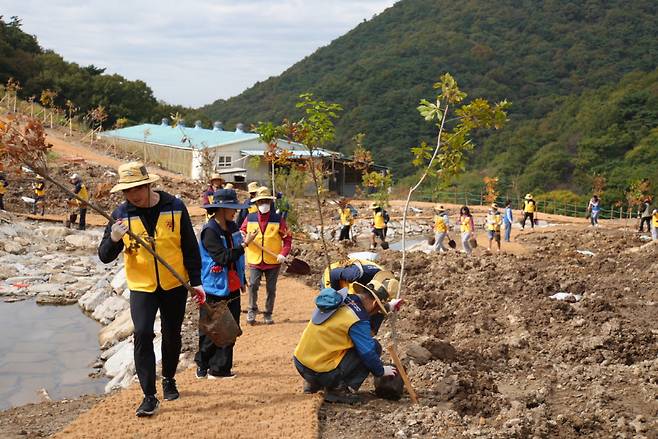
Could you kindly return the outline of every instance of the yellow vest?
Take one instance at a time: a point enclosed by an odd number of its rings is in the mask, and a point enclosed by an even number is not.
[[[82,184],[80,190],[77,195],[84,200],[87,201],[89,200],[89,194],[86,185]],[[79,201],[81,200],[75,199],[74,199],[77,205],[80,206],[86,204]]]
[[[6,188],[5,184],[6,184],[4,180],[0,180],[0,195],[4,195],[6,192],[7,191]]]
[[[499,231],[501,230],[502,218],[500,214],[498,213],[494,213],[496,214],[487,214],[486,225],[487,230],[492,231]]]
[[[294,353],[295,358],[305,366],[319,373],[326,372],[336,369],[348,350],[354,346],[349,334],[350,327],[360,320],[354,311],[348,306],[342,305],[329,319],[319,325],[309,322],[303,333]]]
[[[434,218],[435,223],[434,228],[435,232],[444,233],[448,231],[447,226],[444,219],[442,215],[436,215]]]
[[[258,208],[256,204],[251,204],[247,209],[248,213],[256,213],[258,212]]]
[[[279,233],[280,229],[279,216],[271,211],[267,226],[264,234],[260,229],[257,213],[252,213],[247,216],[247,233],[257,232],[255,241],[259,243],[262,247],[267,249],[276,255],[280,254],[283,245],[283,241]],[[262,263],[272,265],[279,264],[275,256],[272,256],[253,245],[249,245],[246,249],[246,255],[247,263],[253,265],[258,265]]]
[[[374,228],[378,229],[382,229],[385,228],[385,222],[384,217],[382,212],[376,212],[374,215]]]
[[[466,216],[462,216],[460,220],[461,224],[461,232],[472,232],[471,223],[471,217]]]
[[[41,182],[37,182],[34,186],[34,192],[35,196],[41,197],[45,196],[45,183]]]
[[[525,202],[524,200],[524,212],[530,213],[534,213],[536,210],[536,201],[535,203],[533,199],[531,203],[530,200],[526,200]]]
[[[351,259],[346,261],[332,263],[329,267],[324,270],[323,277],[323,283],[324,287],[331,287],[330,274],[330,270],[337,268],[342,268],[357,262],[361,263],[362,266],[368,266],[375,267],[381,271],[384,268],[374,262],[367,260],[355,259]],[[348,294],[356,294],[353,288],[353,284],[344,280],[340,280],[340,289],[348,287]]]
[[[126,272],[127,283],[130,290],[145,292],[154,292],[159,284],[162,289],[169,290],[182,285],[171,273],[171,272],[160,263],[146,250],[141,246],[134,248],[136,244],[128,234],[123,236],[124,250],[124,261]],[[156,226],[152,246],[162,258],[166,261],[187,281],[189,280],[183,261],[180,232],[181,228],[181,211],[162,211],[159,216]],[[129,225],[131,231],[149,243],[151,240],[139,216],[127,218],[122,218],[122,222]]]
[[[654,227],[658,229],[658,213],[652,215],[652,223]]]
[[[353,219],[351,211],[348,207],[343,209],[339,209],[341,225],[346,226],[350,225],[349,226],[353,225],[354,220]]]

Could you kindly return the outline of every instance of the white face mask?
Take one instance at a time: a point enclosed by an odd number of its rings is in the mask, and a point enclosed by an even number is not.
[[[258,204],[258,210],[261,212],[259,213],[265,214],[269,212],[270,212],[270,204],[260,204],[259,206]]]

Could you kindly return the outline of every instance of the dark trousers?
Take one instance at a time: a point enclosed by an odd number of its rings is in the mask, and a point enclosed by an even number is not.
[[[313,386],[334,389],[344,384],[356,391],[359,389],[370,373],[370,371],[360,358],[355,348],[348,350],[336,369],[326,372],[318,373],[308,368],[301,363],[293,356],[295,366],[300,375],[309,383]],[[378,353],[381,355],[382,349],[381,345],[375,340]]]
[[[534,229],[534,213],[532,212],[524,212],[524,215],[522,223],[522,227],[524,228],[526,223],[526,219],[530,219],[530,225],[532,226],[530,227]]]
[[[644,224],[646,221],[647,227],[647,232],[651,231],[651,217],[642,217],[640,223],[639,231],[642,232],[644,231]]]
[[[159,288],[154,292],[150,293],[131,291],[130,298],[130,307],[134,328],[134,360],[136,370],[144,395],[156,395],[156,364],[153,344],[154,334],[154,324],[157,311],[160,310],[160,315],[162,339],[162,376],[168,378],[174,378],[177,368],[182,344],[181,335],[181,327],[184,319],[187,295],[186,288],[182,286],[166,291]]]
[[[36,214],[39,206],[40,208],[41,206],[41,215],[43,216],[45,213],[45,202],[44,197],[36,196],[35,197],[35,202],[32,207],[32,214]]]
[[[85,230],[86,226],[86,217],[87,209],[85,208],[80,208],[79,210],[80,220],[78,229],[81,230]],[[72,213],[69,217],[69,225],[73,225],[76,221],[78,214],[74,213]]]
[[[349,225],[343,225],[341,228],[339,237],[339,241],[345,240],[349,240],[350,238],[350,232],[351,226]]]
[[[3,199],[4,195],[0,194],[0,210],[5,210],[4,203]]]
[[[230,374],[233,364],[233,351],[235,344],[224,347],[217,347],[212,341],[210,337],[199,331],[199,349],[195,356],[195,362],[200,369],[207,370],[212,375],[225,376]],[[233,292],[227,297],[219,297],[208,294],[206,300],[209,303],[215,303],[229,300],[228,307],[233,317],[239,326],[241,309],[240,298],[240,290]],[[200,319],[204,317],[206,313],[206,309],[200,308]]]

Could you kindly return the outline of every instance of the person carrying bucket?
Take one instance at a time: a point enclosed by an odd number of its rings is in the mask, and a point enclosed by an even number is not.
[[[250,233],[243,239],[238,226],[234,221],[237,211],[248,206],[238,202],[236,192],[232,189],[219,189],[212,194],[212,202],[203,206],[210,218],[201,231],[199,246],[202,264],[201,275],[203,288],[206,293],[206,301],[210,304],[226,301],[230,312],[239,326],[241,309],[240,302],[240,294],[245,288],[246,283],[245,272],[245,248],[256,238],[256,233]],[[200,379],[231,378],[235,376],[232,370],[234,344],[220,347],[215,345],[210,337],[199,331],[199,347],[194,359],[197,365],[196,377]],[[207,310],[203,307],[200,311],[200,319],[202,319]]]
[[[434,208],[435,213],[434,220],[434,230],[435,236],[434,251],[438,251],[443,253],[448,251],[443,244],[444,240],[447,235],[449,240],[450,239],[448,235],[449,226],[450,226],[449,221],[448,210],[442,205],[435,205]]]
[[[285,219],[271,210],[274,199],[269,188],[261,186],[257,191],[255,197],[251,200],[257,208],[257,212],[248,215],[241,227],[241,231],[246,235],[255,233],[256,237],[245,250],[250,273],[249,282],[249,307],[247,317],[247,324],[255,325],[258,311],[258,292],[262,277],[265,277],[267,295],[264,314],[264,324],[275,324],[272,316],[275,302],[277,281],[281,264],[285,262],[291,250],[292,240],[292,235],[289,233]]]
[[[145,249],[127,234],[128,230],[150,242],[152,248],[192,285],[195,292],[194,300],[201,305],[205,302],[205,293],[201,285],[201,259],[195,233],[186,207],[181,200],[166,192],[154,190],[153,184],[159,180],[159,176],[148,173],[146,167],[138,161],[118,166],[119,182],[111,189],[111,193],[122,192],[126,200],[110,215],[115,220],[106,226],[98,251],[99,259],[105,263],[113,262],[123,251],[123,256],[127,283],[130,290],[130,310],[134,328],[134,363],[144,397],[136,412],[137,417],[151,416],[157,412],[160,403],[156,396],[156,364],[153,344],[156,313],[160,311],[162,339],[162,388],[164,400],[174,400],[180,397],[176,384],[175,376],[182,344],[181,329],[185,314],[187,295],[186,287]]]
[[[324,389],[326,402],[347,403],[354,403],[359,400],[355,394],[368,376],[372,374],[377,377],[398,375],[395,366],[385,366],[380,358],[382,350],[381,346],[373,337],[378,331],[385,317],[392,312],[397,312],[402,304],[402,299],[394,299],[399,283],[390,272],[380,271],[366,284],[354,283],[354,294],[349,294],[347,287],[337,291],[332,288],[324,288],[316,298],[316,308],[297,345],[293,355],[293,362],[298,372],[304,380],[304,393],[315,393]]]

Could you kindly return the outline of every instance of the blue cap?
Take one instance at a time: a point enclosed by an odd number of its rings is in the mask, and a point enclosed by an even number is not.
[[[316,298],[316,308],[312,314],[311,321],[315,324],[321,324],[331,317],[339,308],[347,296],[348,292],[347,287],[337,291],[332,288],[324,288]]]

